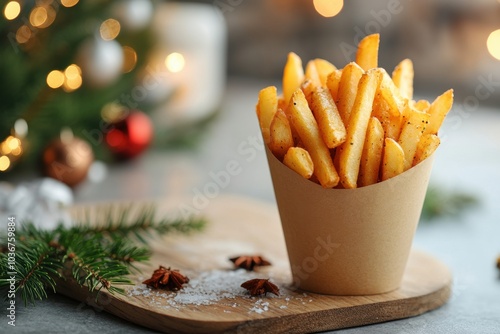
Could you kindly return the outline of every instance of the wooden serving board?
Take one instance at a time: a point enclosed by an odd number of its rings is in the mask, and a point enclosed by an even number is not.
[[[149,264],[141,267],[142,273],[135,278],[136,286],[127,287],[127,295],[111,295],[103,292],[99,299],[100,306],[107,311],[129,321],[161,332],[184,333],[251,333],[255,332],[278,333],[308,333],[377,323],[419,315],[443,305],[450,297],[452,277],[446,266],[428,254],[412,251],[402,285],[398,290],[385,294],[365,296],[340,296],[320,295],[292,289],[289,265],[277,210],[275,206],[244,198],[219,196],[211,201],[203,213],[211,221],[206,231],[190,236],[169,236],[153,243],[154,255]],[[225,298],[211,295],[212,300],[209,305],[186,304],[175,302],[176,293],[157,290],[150,290],[141,284],[160,264],[179,269],[191,278],[190,284],[203,274],[212,273],[219,278],[228,275],[228,282],[235,284],[234,275],[240,275],[242,280],[250,277],[269,278],[280,287],[280,296],[249,297],[243,289]],[[272,262],[272,266],[263,268],[256,273],[247,273],[242,270],[234,272],[228,258],[236,255],[260,253]],[[58,292],[80,301],[94,303],[94,297],[85,289],[67,280],[58,285]],[[175,210],[180,203],[177,199],[158,203],[163,211]]]

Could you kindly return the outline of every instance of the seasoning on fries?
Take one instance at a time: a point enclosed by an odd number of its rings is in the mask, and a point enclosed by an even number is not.
[[[276,87],[270,86],[260,91],[256,110],[264,140],[271,152],[287,166],[305,178],[318,183],[325,188],[354,188],[366,186],[392,178],[418,164],[433,154],[440,143],[438,132],[453,103],[453,89],[448,90],[431,103],[425,100],[413,101],[413,87],[414,69],[412,61],[406,58],[396,66],[391,76],[382,68],[378,67],[379,34],[367,35],[359,44],[355,60],[341,69],[324,59],[315,59],[308,62],[304,71],[302,59],[295,53],[289,53],[284,69],[282,95],[278,95]]]

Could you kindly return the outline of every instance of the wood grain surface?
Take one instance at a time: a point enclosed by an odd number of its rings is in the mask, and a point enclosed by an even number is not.
[[[276,207],[246,198],[221,196],[210,201],[202,213],[211,221],[204,232],[188,236],[172,235],[152,242],[154,254],[149,264],[140,266],[142,273],[133,278],[137,285],[127,287],[127,295],[110,295],[102,292],[98,300],[99,307],[126,320],[161,332],[182,333],[308,333],[371,324],[415,316],[434,309],[444,304],[450,296],[452,277],[446,266],[428,254],[414,250],[411,254],[401,287],[389,293],[366,296],[339,296],[321,295],[293,289],[283,236]],[[193,280],[204,273],[216,270],[219,275],[234,273],[229,257],[256,253],[265,255],[274,265],[261,268],[253,277],[269,278],[280,287],[280,296],[251,297],[242,289],[234,298],[221,298],[207,305],[172,303],[174,292],[133,293],[148,291],[141,283],[161,264],[179,269]],[[84,288],[79,287],[71,281],[58,283],[58,292],[80,301],[95,304],[95,298]],[[160,209],[169,212],[179,208],[179,204],[191,205],[176,198],[159,202]]]

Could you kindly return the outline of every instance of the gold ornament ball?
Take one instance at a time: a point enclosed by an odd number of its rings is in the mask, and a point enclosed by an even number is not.
[[[66,140],[57,139],[51,142],[45,149],[43,153],[43,174],[47,176],[51,177],[64,183],[71,187],[75,186],[84,180],[93,161],[94,157],[92,150],[88,143],[81,139],[74,137]]]

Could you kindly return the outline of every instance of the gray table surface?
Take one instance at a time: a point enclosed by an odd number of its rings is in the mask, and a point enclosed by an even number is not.
[[[451,217],[428,223],[420,223],[413,246],[431,253],[448,265],[453,272],[454,280],[452,296],[448,303],[441,308],[417,317],[338,331],[344,333],[500,333],[500,274],[493,264],[500,253],[500,147],[500,110],[484,107],[480,107],[470,112],[461,114],[455,111],[449,115],[442,132],[443,142],[436,157],[431,183],[452,189],[466,190],[476,195],[482,203],[479,207],[459,217]],[[125,199],[161,198],[173,195],[191,195],[193,188],[202,185],[209,180],[209,171],[222,171],[229,160],[236,159],[242,166],[242,173],[232,178],[223,193],[247,196],[274,204],[274,196],[264,153],[260,151],[253,160],[238,153],[238,146],[252,137],[260,136],[254,110],[257,92],[265,83],[231,78],[221,111],[210,125],[198,150],[194,151],[159,151],[151,150],[139,159],[124,164],[112,166],[106,179],[100,183],[82,185],[76,192],[77,203]],[[152,332],[107,313],[59,295],[51,295],[49,299],[39,303],[36,307],[18,308],[15,328],[8,326],[6,316],[0,322],[0,332],[11,333],[147,333]],[[463,96],[455,98],[459,102],[465,100]]]

